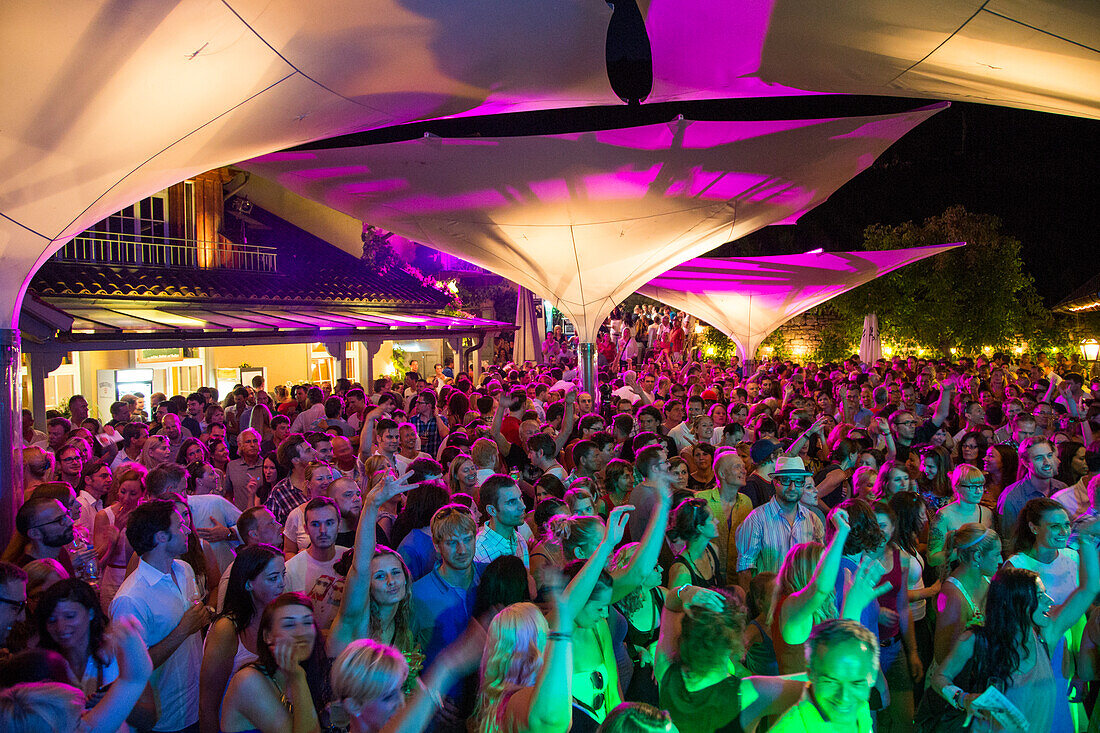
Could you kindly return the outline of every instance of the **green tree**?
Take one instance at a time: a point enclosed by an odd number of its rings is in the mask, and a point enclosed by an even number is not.
[[[1049,332],[1053,324],[1050,314],[1043,306],[1030,276],[1024,271],[1019,241],[1001,230],[1001,221],[995,216],[968,213],[962,206],[955,206],[919,225],[909,222],[896,226],[876,224],[864,230],[864,250],[899,249],[962,241],[967,245],[923,260],[863,285],[828,304],[858,329],[865,313],[876,312],[883,337],[906,346],[926,345],[946,354],[955,346],[963,353],[976,353],[986,346],[1007,347],[1018,337],[1035,338]]]

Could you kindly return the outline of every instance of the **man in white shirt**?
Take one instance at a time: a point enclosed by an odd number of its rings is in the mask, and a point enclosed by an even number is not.
[[[145,443],[149,435],[149,427],[142,423],[127,423],[121,429],[122,441],[120,448],[110,464],[111,469],[114,473],[127,463],[137,463]]]
[[[336,540],[339,529],[340,511],[337,502],[330,498],[321,496],[310,500],[305,506],[306,529],[311,545],[286,562],[286,591],[305,593],[314,603],[314,616],[321,628],[326,629],[330,626],[338,610],[345,578],[334,570],[334,566],[348,548],[336,545]]]
[[[93,527],[95,515],[103,508],[103,498],[109,490],[112,482],[112,471],[105,459],[98,459],[87,467],[84,476],[83,487],[76,499],[80,506],[80,515],[75,524],[86,529],[90,535],[93,531]]]
[[[129,615],[137,618],[155,668],[150,682],[158,698],[160,716],[152,730],[161,733],[196,730],[199,716],[199,674],[202,657],[202,641],[199,632],[209,624],[213,612],[201,598],[191,566],[178,559],[187,549],[188,528],[172,501],[152,499],[141,504],[131,512],[127,520],[126,537],[140,558],[137,568],[122,584],[110,606],[111,618]]]
[[[310,405],[295,417],[291,425],[291,433],[302,433],[313,431],[315,424],[326,420],[326,416],[324,403],[325,399],[322,389],[315,387],[309,387],[307,394]]]
[[[430,454],[417,450],[418,438],[417,429],[413,424],[407,422],[399,425],[399,451],[394,456],[396,467],[396,473],[399,477],[406,471],[411,463],[418,458],[431,458]]]
[[[525,567],[529,567],[529,557],[527,544],[518,531],[519,526],[524,525],[525,509],[520,488],[510,476],[502,474],[494,474],[483,483],[479,492],[483,513],[490,518],[477,534],[474,558],[476,562],[488,563],[497,558],[506,555],[514,555],[522,560]]]
[[[694,419],[702,415],[704,408],[704,403],[701,397],[697,395],[692,395],[687,400],[687,413],[684,421],[672,427],[668,432],[668,436],[675,441],[677,450],[680,451],[707,436],[696,436],[692,434],[690,426]]]

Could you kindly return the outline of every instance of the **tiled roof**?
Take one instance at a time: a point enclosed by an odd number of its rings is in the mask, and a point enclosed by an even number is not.
[[[417,277],[394,268],[382,275],[370,269],[360,259],[256,207],[251,214],[269,228],[262,243],[277,249],[277,273],[220,269],[150,267],[49,260],[37,272],[31,282],[31,290],[40,297],[116,298],[136,300],[208,300],[221,303],[317,304],[328,303],[412,306],[439,310],[450,302],[446,295],[422,284]]]

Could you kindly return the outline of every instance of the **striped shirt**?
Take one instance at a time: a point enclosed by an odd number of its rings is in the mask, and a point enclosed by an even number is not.
[[[799,503],[793,523],[788,522],[779,505],[777,499],[773,497],[768,503],[754,509],[745,519],[736,532],[736,543],[740,553],[737,564],[738,572],[752,568],[757,572],[777,572],[790,549],[795,545],[811,541],[822,542],[824,538],[824,527],[820,519],[805,506]]]

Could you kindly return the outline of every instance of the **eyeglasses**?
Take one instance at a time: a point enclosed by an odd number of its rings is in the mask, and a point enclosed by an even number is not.
[[[985,485],[984,481],[979,482],[974,482],[962,483],[958,484],[958,488],[963,490],[980,489],[984,489]]]
[[[26,608],[27,602],[25,601],[18,601],[1,597],[0,598],[0,603],[6,604],[13,607],[17,614],[22,612]]]
[[[791,478],[777,478],[776,479],[780,486],[784,488],[788,488],[795,485],[801,487],[805,485],[807,479],[805,477]]]
[[[71,520],[72,518],[69,513],[64,513],[53,519],[36,525],[32,525],[29,529],[41,528],[46,526],[60,522],[67,519]]]
[[[604,690],[605,682],[604,676],[600,670],[597,669],[592,671],[589,680],[595,694],[592,699],[592,709],[596,711],[600,710],[605,706],[606,698],[606,694]]]
[[[907,427],[912,426],[917,424],[917,420],[909,420],[907,421],[899,421],[895,424],[900,427],[902,426]]]

